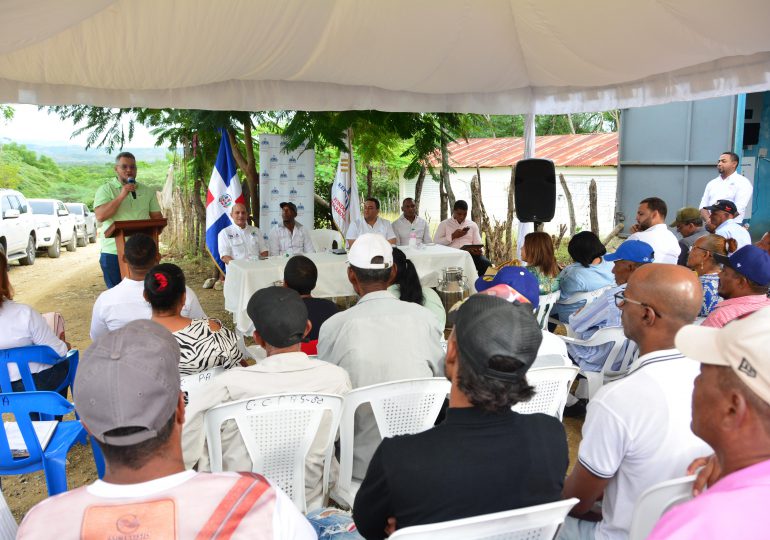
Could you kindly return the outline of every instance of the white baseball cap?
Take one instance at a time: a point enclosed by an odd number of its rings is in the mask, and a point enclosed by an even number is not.
[[[749,388],[766,403],[770,404],[770,357],[767,353],[770,349],[770,307],[760,310],[744,318],[729,323],[722,328],[718,328],[689,325],[682,328],[676,335],[675,343],[680,352],[686,356],[705,364],[730,367]]]
[[[361,269],[383,269],[390,268],[393,264],[393,259],[392,246],[381,234],[375,234],[369,233],[360,236],[355,240],[348,253],[348,263],[351,265]],[[373,262],[376,257],[381,257],[383,262]]]

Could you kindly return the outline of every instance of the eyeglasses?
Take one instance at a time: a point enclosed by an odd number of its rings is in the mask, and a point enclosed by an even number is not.
[[[714,253],[714,252],[705,248],[703,248],[699,246],[694,245],[691,247],[691,251],[693,249],[699,249],[705,252],[709,253],[713,255]]]
[[[634,304],[639,305],[645,308],[649,308],[658,317],[662,317],[660,313],[655,310],[652,306],[646,303],[631,299],[627,298],[625,295],[625,291],[620,291],[614,295],[615,305],[620,309],[626,302]]]

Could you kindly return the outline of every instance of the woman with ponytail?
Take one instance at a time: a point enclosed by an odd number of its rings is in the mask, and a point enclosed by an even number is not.
[[[737,249],[737,243],[735,239],[726,239],[720,235],[710,234],[697,239],[690,251],[687,262],[688,268],[694,270],[699,277],[703,289],[704,297],[702,306],[698,316],[707,317],[721,299],[718,294],[719,276],[722,267],[715,259],[713,255],[717,254],[726,256]]]
[[[144,297],[150,303],[152,310],[152,320],[172,332],[180,346],[181,357],[179,364],[180,375],[185,376],[201,372],[219,366],[229,368],[239,365],[245,365],[244,356],[237,347],[237,337],[232,331],[226,328],[217,319],[191,319],[181,315],[186,297],[185,277],[183,271],[177,265],[165,263],[157,265],[147,272],[144,282]]]
[[[391,293],[402,301],[420,304],[430,310],[437,318],[443,329],[446,323],[446,313],[442,303],[438,295],[433,289],[422,286],[419,277],[412,261],[407,258],[403,251],[394,247],[393,252],[394,263],[397,269],[396,282],[388,288]]]

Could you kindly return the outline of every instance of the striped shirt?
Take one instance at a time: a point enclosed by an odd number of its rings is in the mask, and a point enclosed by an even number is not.
[[[702,326],[721,328],[731,321],[741,318],[765,307],[770,306],[770,299],[765,295],[751,295],[747,296],[739,297],[724,300],[716,305],[716,306],[704,321]]]
[[[220,324],[221,328],[217,331],[212,330],[209,323],[209,319],[193,319],[189,325],[173,333],[179,344],[181,356],[179,366],[180,375],[185,376],[201,372],[221,365],[227,369],[236,366],[244,357],[243,353],[237,348],[237,337],[232,331]]]

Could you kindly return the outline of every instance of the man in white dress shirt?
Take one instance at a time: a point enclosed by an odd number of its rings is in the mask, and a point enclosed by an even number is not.
[[[248,214],[245,205],[236,202],[231,211],[231,217],[234,224],[220,231],[218,238],[218,246],[220,258],[224,264],[228,264],[233,260],[245,259],[249,257],[268,256],[268,247],[259,228],[248,224],[247,220]]]
[[[631,227],[632,235],[627,239],[645,242],[653,248],[654,254],[654,263],[677,264],[681,251],[677,238],[668,228],[665,222],[667,211],[667,205],[661,198],[651,197],[641,201],[638,208],[636,218],[637,223]]]
[[[278,224],[270,231],[268,240],[269,248],[269,252],[271,256],[290,254],[314,253],[315,251],[309,233],[304,226],[296,221],[297,212],[297,208],[295,204],[291,202],[281,202],[280,207],[282,211],[282,224]]]
[[[131,321],[151,318],[152,312],[151,307],[144,297],[144,279],[148,271],[159,262],[157,247],[153,239],[145,234],[134,234],[129,237],[125,244],[124,259],[128,266],[128,273],[119,284],[101,293],[94,304],[89,337],[94,340],[107,333],[121,328]],[[185,301],[181,314],[192,319],[207,318],[196,294],[187,286]]]
[[[738,216],[745,216],[753,191],[753,186],[749,180],[736,172],[739,162],[739,156],[732,152],[724,152],[720,156],[717,166],[719,175],[707,184],[699,206],[705,223],[709,223],[709,211],[707,207],[715,204],[718,200],[723,199],[733,201],[737,209],[737,213],[734,219]]]
[[[474,246],[466,248],[472,257],[479,277],[484,275],[491,263],[487,258],[483,256],[481,246],[482,240],[477,224],[471,220],[467,219],[468,205],[465,200],[457,200],[453,207],[452,217],[440,223],[434,236],[435,243],[459,249],[465,246]]]
[[[398,219],[393,222],[392,226],[397,238],[397,244],[403,246],[408,245],[411,234],[414,233],[417,241],[424,244],[432,242],[428,223],[416,214],[416,204],[413,198],[404,198],[401,209],[403,213]]]
[[[737,244],[737,249],[752,243],[749,232],[734,219],[738,216],[737,208],[734,202],[730,200],[720,199],[714,204],[705,208],[710,213],[709,222],[707,225],[708,230],[727,239],[734,238]]]
[[[351,222],[346,235],[346,239],[348,247],[352,247],[353,243],[358,237],[369,233],[373,233],[381,235],[391,244],[396,244],[396,235],[390,222],[389,221],[379,217],[380,203],[378,199],[371,197],[365,200],[363,208],[363,215],[355,221]]]

